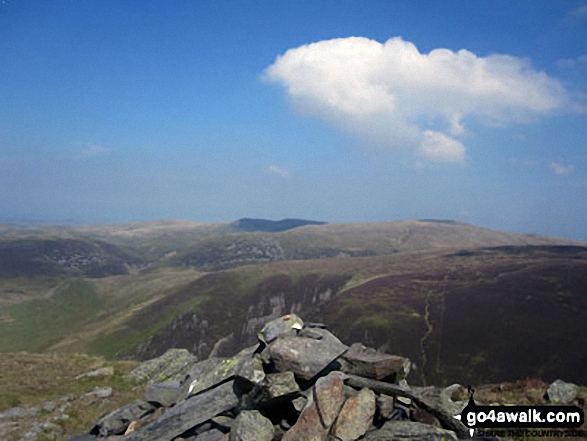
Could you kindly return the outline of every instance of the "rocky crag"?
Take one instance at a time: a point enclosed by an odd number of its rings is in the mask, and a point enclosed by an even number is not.
[[[95,441],[99,440],[148,441],[186,440],[201,441],[306,441],[401,440],[408,439],[432,441],[465,439],[470,437],[469,430],[455,417],[466,405],[466,390],[457,384],[444,389],[432,387],[410,387],[406,381],[412,363],[406,358],[376,351],[357,343],[348,347],[320,324],[303,322],[298,316],[291,314],[266,323],[258,336],[259,343],[229,358],[213,357],[200,361],[186,350],[170,350],[161,357],[145,362],[130,374],[138,381],[146,382],[145,399],[136,401],[104,416],[85,434],[70,436],[68,441]],[[539,396],[534,399],[580,404],[576,386],[562,383],[549,389],[547,397]]]

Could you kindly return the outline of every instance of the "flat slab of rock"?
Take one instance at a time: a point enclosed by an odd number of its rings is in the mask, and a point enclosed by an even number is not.
[[[228,434],[225,434],[221,431],[217,429],[214,428],[210,430],[196,436],[194,440],[195,441],[221,441],[228,440]]]
[[[273,425],[269,419],[264,416],[259,412],[255,410],[250,411],[244,410],[238,415],[230,432],[229,441],[270,441],[273,439],[274,431]]]
[[[348,347],[342,343],[333,335],[324,329],[316,328],[311,330],[314,338],[301,336],[293,337],[283,337],[279,338],[269,345],[269,353],[278,371],[282,372],[291,371],[298,377],[304,380],[310,380],[323,370],[347,351]]]
[[[187,397],[195,395],[212,388],[221,383],[232,379],[238,374],[240,378],[246,379],[251,382],[260,378],[262,379],[252,357],[235,357],[231,358],[211,358],[195,364],[188,371],[188,379],[185,384],[189,384],[187,392]]]
[[[241,404],[244,409],[257,409],[270,407],[283,402],[291,401],[300,395],[301,391],[296,381],[293,372],[285,372],[281,373],[267,374],[264,380],[250,391],[243,399]]]
[[[181,381],[181,377],[190,366],[198,361],[197,357],[185,349],[171,349],[159,357],[143,362],[136,368],[130,372],[129,377],[138,381],[161,382],[168,380],[177,380]]]
[[[258,335],[260,341],[266,344],[270,343],[279,337],[286,336],[296,336],[298,331],[303,328],[304,324],[301,318],[294,314],[289,314],[266,323]]]
[[[404,440],[417,441],[457,441],[458,439],[454,432],[436,427],[431,425],[408,421],[392,421],[384,424],[382,428],[366,435],[363,439],[373,441],[400,441]]]
[[[234,391],[234,381],[229,381],[218,386],[208,391],[181,402],[162,415],[160,418],[128,436],[123,439],[126,441],[162,441],[171,440],[190,429],[209,420],[214,417],[237,406],[239,400]]]
[[[181,386],[178,381],[166,381],[164,382],[148,384],[145,391],[145,397],[147,401],[156,403],[162,406],[170,407],[177,402],[180,398]]]
[[[364,377],[378,380],[388,377],[393,377],[396,382],[406,377],[409,372],[410,366],[410,361],[406,358],[399,356],[386,354],[379,352],[374,349],[366,347],[359,343],[354,343],[350,348],[341,358],[342,370],[348,373],[358,375]]]
[[[348,398],[344,404],[332,428],[331,434],[338,440],[343,441],[355,441],[366,433],[372,424],[376,408],[376,397],[374,392],[369,389],[362,389],[356,396]]]
[[[344,402],[344,388],[343,375],[339,372],[333,372],[324,377],[320,378],[316,383],[309,398],[307,403],[294,426],[289,430],[285,434],[281,441],[298,441],[302,440],[321,441],[326,440],[331,426],[334,422]]]
[[[155,411],[155,406],[143,400],[137,400],[108,414],[99,420],[93,428],[91,429],[90,434],[104,437],[107,436],[124,434],[129,425],[132,421],[138,421]]]

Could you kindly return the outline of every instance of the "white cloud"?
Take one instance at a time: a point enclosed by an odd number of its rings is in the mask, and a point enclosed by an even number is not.
[[[562,69],[571,69],[576,68],[582,66],[587,66],[587,55],[583,55],[575,58],[561,59],[557,60],[557,66]]]
[[[341,129],[359,136],[371,144],[391,148],[410,148],[431,160],[465,163],[465,146],[455,138],[466,134],[465,121],[472,117],[487,125],[501,125],[524,122],[564,107],[569,103],[566,91],[558,81],[542,72],[535,71],[527,60],[505,55],[494,55],[479,57],[467,50],[453,51],[446,49],[436,49],[427,54],[420,53],[414,44],[397,37],[382,43],[362,37],[352,37],[317,42],[289,50],[264,71],[264,79],[282,84],[298,110],[316,116]]]
[[[451,162],[464,164],[466,158],[465,151],[465,147],[461,142],[441,133],[428,130],[424,131],[424,139],[421,146],[421,154],[428,159],[437,162]]]
[[[553,162],[549,165],[551,169],[556,175],[561,176],[573,173],[575,170],[575,166],[573,165],[569,165],[565,164],[563,161]]]
[[[284,179],[288,179],[290,176],[290,172],[286,168],[277,166],[278,165],[271,165],[267,168],[266,172],[270,174],[278,176]]]

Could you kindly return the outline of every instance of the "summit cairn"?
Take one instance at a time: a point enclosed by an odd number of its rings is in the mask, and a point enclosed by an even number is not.
[[[259,343],[229,358],[212,357],[204,361],[175,364],[173,375],[161,381],[160,374],[147,380],[145,400],[138,400],[101,418],[86,434],[69,437],[69,441],[117,440],[130,441],[304,441],[405,440],[447,441],[470,437],[467,428],[456,419],[438,397],[426,395],[428,388],[410,388],[406,381],[411,362],[404,357],[382,353],[358,343],[348,347],[321,324],[305,323],[297,315],[289,314],[265,324],[258,336]],[[140,365],[137,369],[144,379],[145,368]],[[160,362],[151,360],[148,366],[161,366]],[[162,358],[169,360],[169,353]]]

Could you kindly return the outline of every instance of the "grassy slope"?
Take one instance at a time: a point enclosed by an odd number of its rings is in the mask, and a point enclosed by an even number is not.
[[[136,399],[143,398],[144,394],[143,388],[137,388],[135,383],[126,378],[126,374],[132,370],[139,363],[126,361],[108,362],[101,358],[84,355],[66,354],[57,355],[14,353],[0,356],[0,412],[14,406],[29,407],[52,401],[59,407],[65,404],[70,404],[64,411],[70,418],[56,421],[64,430],[64,440],[69,435],[84,433],[102,416]],[[59,414],[59,410],[51,411],[42,410],[37,416],[18,419],[20,427],[9,434],[5,441],[15,441],[22,440],[24,435],[34,421],[44,422]],[[77,376],[105,366],[114,367],[114,375],[105,377],[85,378],[75,380]],[[96,399],[81,396],[97,387],[107,387],[113,388],[113,395],[107,399]]]
[[[50,282],[42,279],[36,285],[29,281],[31,285],[37,289],[37,296],[32,300],[11,305],[6,305],[0,308],[0,352],[23,351],[37,352],[50,351],[86,352],[88,343],[104,329],[113,329],[137,311],[177,288],[200,276],[199,271],[163,269],[150,273],[135,275],[117,276],[100,279],[70,279],[59,282],[47,292],[43,293],[41,287],[48,286]],[[19,281],[9,280],[0,281],[0,286],[11,287]]]

